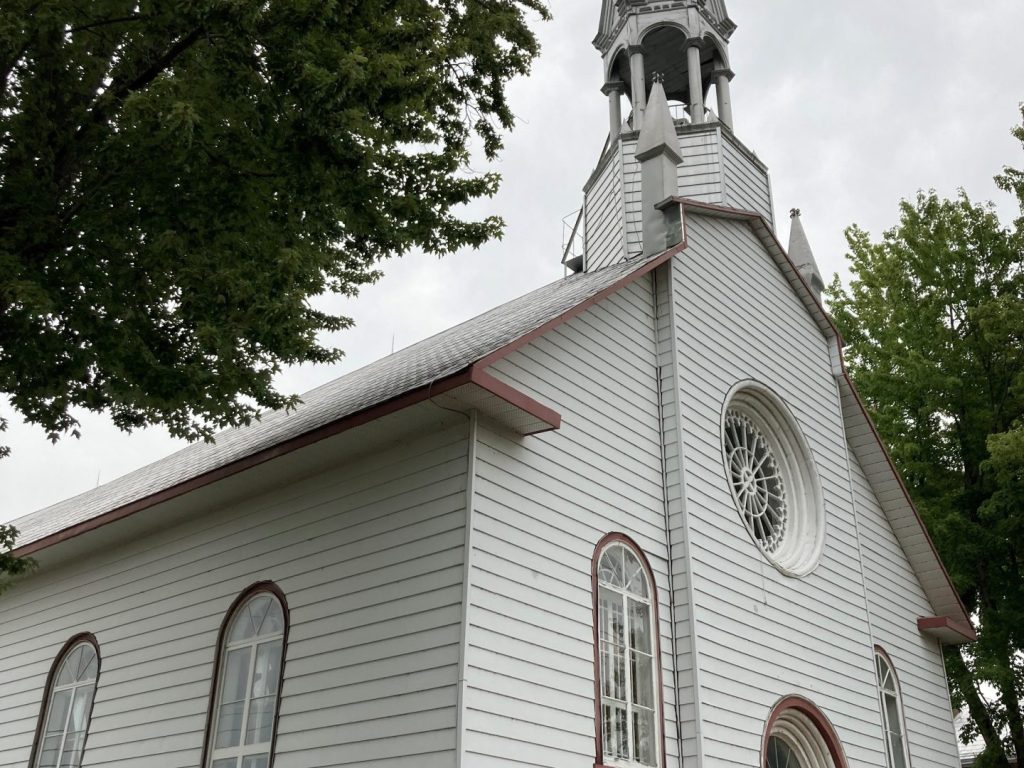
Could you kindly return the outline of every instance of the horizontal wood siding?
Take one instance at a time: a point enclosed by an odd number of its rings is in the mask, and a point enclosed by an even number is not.
[[[643,253],[642,216],[642,192],[641,169],[640,163],[636,161],[635,156],[637,143],[636,139],[625,139],[621,142],[622,154],[623,180],[623,192],[625,203],[626,248],[629,255],[634,256]]]
[[[0,766],[24,768],[28,760],[48,669],[65,640],[82,631],[95,633],[103,661],[83,765],[195,768],[200,761],[218,631],[228,607],[241,591],[256,581],[274,580],[286,594],[292,612],[275,767],[308,768],[315,766],[452,766],[454,759],[465,510],[466,432],[462,428],[417,439],[238,505],[192,519],[53,571],[42,571],[0,598]]]
[[[690,214],[688,218],[688,249],[677,257],[674,283],[688,510],[704,746],[706,765],[756,765],[768,713],[780,698],[797,693],[811,699],[835,725],[852,767],[884,765],[883,745],[873,669],[872,639],[869,631],[837,388],[832,377],[826,340],[747,224]],[[827,524],[825,552],[817,569],[804,579],[786,578],[764,560],[742,522],[731,496],[722,461],[720,423],[728,392],[736,383],[753,379],[768,385],[787,405],[807,440],[823,490]]]
[[[920,633],[915,625],[918,617],[932,615],[932,609],[856,458],[851,453],[854,492],[860,524],[861,542],[869,606],[875,640],[889,655],[900,683],[912,765],[957,768],[959,763],[943,662],[938,642]]]
[[[587,191],[585,197],[586,215],[585,246],[587,271],[591,271],[619,262],[625,255],[623,248],[624,225],[624,210],[621,156],[617,151],[610,155],[595,182]]]
[[[728,206],[760,214],[773,224],[773,211],[770,184],[767,173],[759,168],[743,151],[736,146],[729,135],[722,135],[721,140],[722,162],[722,170],[724,178],[724,203]]]
[[[679,766],[674,721],[670,617],[658,413],[658,380],[650,277],[645,277],[493,366],[495,375],[561,412],[561,430],[527,439],[482,428],[475,491],[474,543],[471,562],[465,745],[467,767],[591,768],[595,755],[593,634],[591,560],[597,542],[610,532],[624,532],[636,540],[652,563],[658,591],[669,768]]]

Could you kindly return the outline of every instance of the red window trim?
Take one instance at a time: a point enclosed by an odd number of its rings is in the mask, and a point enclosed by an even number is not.
[[[272,594],[280,603],[284,618],[284,630],[282,638],[282,651],[277,700],[275,710],[268,768],[273,768],[276,752],[276,744],[287,654],[288,641],[291,623],[289,606],[284,592],[273,581],[263,581],[252,584],[242,591],[234,600],[224,615],[218,634],[207,712],[202,754],[200,768],[206,768],[209,760],[214,714],[219,686],[221,666],[226,634],[229,626],[241,606],[254,595],[264,592]]]
[[[592,558],[592,614],[594,661],[595,768],[607,768],[604,765],[601,702],[601,679],[598,598],[598,567],[600,556],[604,549],[615,542],[628,546],[639,559],[646,573],[651,592],[652,618],[652,632],[655,640],[654,651],[655,667],[653,675],[657,689],[660,742],[659,768],[666,766],[666,747],[664,701],[664,685],[662,680],[660,623],[658,609],[658,594],[653,572],[644,550],[631,538],[623,533],[609,533],[597,543]]]
[[[90,706],[90,715],[82,745],[82,754],[84,758],[89,733],[92,713],[102,665],[102,659],[98,642],[93,634],[88,632],[84,632],[75,635],[66,641],[54,658],[46,678],[43,697],[28,763],[29,768],[33,768],[36,764],[45,726],[44,722],[52,694],[52,690],[57,671],[73,648],[83,643],[88,643],[92,645],[97,659],[97,671],[93,694],[93,700]]]
[[[810,720],[824,740],[829,751],[836,768],[849,768],[839,739],[833,726],[826,716],[809,700],[801,696],[794,695],[783,698],[772,709],[767,721],[763,735],[761,749],[760,766],[764,767],[768,742],[775,724],[780,717],[788,710],[795,710],[806,716]]]

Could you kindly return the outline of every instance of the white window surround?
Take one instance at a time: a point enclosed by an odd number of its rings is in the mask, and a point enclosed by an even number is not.
[[[91,640],[83,638],[72,642],[58,658],[48,691],[39,734],[38,753],[34,762],[34,768],[77,768],[81,767],[99,670],[99,657],[96,647]]]
[[[810,450],[794,418],[779,398],[765,386],[755,382],[744,382],[735,387],[726,400],[721,422],[722,450],[725,479],[742,523],[764,557],[785,576],[805,577],[816,568],[824,548],[825,530],[824,509],[819,481]]]
[[[264,589],[255,589],[248,593],[231,615],[223,635],[207,749],[206,768],[268,768],[272,763],[287,622],[285,608],[275,592]]]
[[[879,698],[885,742],[886,759],[888,768],[909,768],[910,764],[906,738],[905,723],[899,682],[892,664],[884,650],[875,647],[875,661]]]
[[[653,600],[654,590],[642,555],[626,541],[616,538],[601,546],[596,559],[596,620],[598,624],[598,681],[601,745],[600,764],[627,768],[662,765],[661,740],[660,669]]]
[[[789,707],[782,710],[771,719],[770,731],[766,735],[762,760],[762,768],[846,768],[837,765],[833,755],[838,746],[830,747],[830,739],[826,737],[810,715],[800,707]]]

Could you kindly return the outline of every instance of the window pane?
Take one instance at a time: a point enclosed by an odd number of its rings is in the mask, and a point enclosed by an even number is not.
[[[270,608],[264,621],[263,630],[263,634],[267,635],[283,633],[284,627],[284,617],[282,608],[276,599],[271,601]]]
[[[44,738],[40,755],[39,764],[39,768],[57,768],[58,752],[63,736],[62,732],[55,735]]]
[[[896,736],[902,738],[902,730],[899,715],[898,705],[895,697],[888,695],[883,695],[886,711],[888,730]]]
[[[233,758],[228,758],[218,759],[213,762],[212,768],[236,768],[237,764],[237,758],[231,757]]]
[[[648,654],[652,654],[650,606],[629,598],[630,647]]]
[[[241,768],[268,768],[269,760],[269,755],[265,754],[260,755],[254,755],[246,756],[243,760]]]
[[[84,646],[78,645],[68,656],[62,664],[56,680],[55,685],[59,687],[72,684],[75,680],[75,676],[77,672]]]
[[[624,566],[624,585],[627,590],[642,597],[647,597],[647,592],[646,577],[642,566],[639,560],[630,550],[623,548]]]
[[[903,749],[903,742],[900,735],[894,733],[889,735],[893,759],[893,768],[906,768],[906,761]]]
[[[249,708],[249,716],[247,721],[245,745],[269,743],[272,737],[274,713],[277,697],[273,695],[252,699]]]
[[[59,765],[60,768],[78,768],[81,763],[81,753],[84,740],[84,732],[69,732],[65,739],[64,746]]]
[[[603,711],[604,752],[606,757],[628,759],[629,755],[628,746],[629,737],[628,736],[626,711],[624,707],[604,704]]]
[[[263,624],[272,602],[270,597],[266,595],[261,595],[250,601],[247,607],[251,620],[254,634],[258,636],[265,633],[263,629]]]
[[[217,724],[215,748],[219,749],[238,745],[240,740],[243,714],[245,705],[244,701],[225,704],[221,706]]]
[[[600,561],[598,574],[599,580],[602,583],[617,587],[623,587],[625,583],[623,575],[622,547],[616,546],[612,546],[607,549],[602,556]]]
[[[656,753],[654,719],[654,714],[653,710],[633,709],[633,737],[634,759],[645,765],[656,766]]]
[[[245,699],[248,686],[249,662],[251,651],[250,646],[229,651],[227,655],[223,684],[223,692],[220,700],[225,703],[240,701]]]
[[[258,646],[252,686],[252,696],[257,697],[276,693],[280,675],[280,661],[282,642],[279,640],[265,643]]]
[[[625,646],[625,630],[623,604],[623,597],[619,594],[604,588],[599,589],[599,635],[602,640],[621,646]]]
[[[603,642],[601,652],[602,680],[602,695],[622,701],[626,701],[625,653],[623,649]]]
[[[47,736],[55,734],[62,735],[64,731],[70,704],[73,692],[72,690],[56,691],[53,695],[45,729]]]
[[[654,683],[652,677],[652,657],[632,651],[631,656],[632,694],[632,703],[648,708],[654,708]]]
[[[89,717],[93,695],[93,685],[87,685],[76,688],[69,721],[68,728],[71,731],[84,731],[87,725]]]
[[[228,641],[231,644],[244,641],[253,637],[255,633],[248,604],[243,610],[239,611],[232,624],[231,631],[229,632]]]

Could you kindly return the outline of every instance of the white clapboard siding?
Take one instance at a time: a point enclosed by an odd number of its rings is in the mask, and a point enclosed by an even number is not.
[[[286,594],[291,616],[275,765],[279,768],[322,766],[451,766],[454,762],[467,466],[465,427],[418,438],[241,503],[187,520],[65,566],[39,572],[0,598],[0,766],[22,768],[27,763],[48,670],[61,645],[74,634],[88,630],[98,638],[102,662],[84,766],[196,768],[202,748],[217,635],[226,610],[240,592],[255,581],[274,580]]]
[[[659,600],[662,680],[665,696],[667,767],[678,768],[672,675],[671,634],[658,409],[658,383],[651,278],[645,277],[494,365],[495,375],[561,412],[562,429],[539,436],[520,438],[482,426],[480,433],[474,509],[468,634],[465,765],[499,768],[591,768],[595,757],[593,630],[591,561],[597,542],[610,532],[625,532],[641,545],[654,570]]]
[[[625,255],[623,245],[624,241],[625,211],[623,200],[622,160],[620,152],[614,151],[606,154],[599,172],[593,182],[585,191],[585,227],[584,240],[586,269],[591,271],[619,262]]]
[[[862,550],[869,606],[876,643],[885,649],[892,662],[900,684],[911,764],[956,768],[959,763],[942,657],[938,642],[921,634],[916,627],[916,618],[933,615],[931,607],[863,473],[851,451],[855,498],[860,526]]]
[[[725,205],[761,214],[768,222],[773,222],[773,206],[769,180],[766,171],[747,154],[748,151],[740,147],[729,132],[719,132],[721,143],[722,170],[724,191],[723,201]]]
[[[703,743],[707,765],[757,765],[765,723],[772,706],[783,696],[797,694],[813,700],[836,727],[851,766],[876,766],[885,763],[872,660],[872,644],[863,589],[839,401],[825,338],[746,223],[690,215],[687,220],[689,246],[673,263],[686,484],[697,644]],[[722,465],[720,421],[727,394],[736,383],[752,378],[766,384],[788,405],[809,444],[821,483],[827,516],[826,547],[819,567],[802,580],[784,577],[762,558],[735,509]]]

